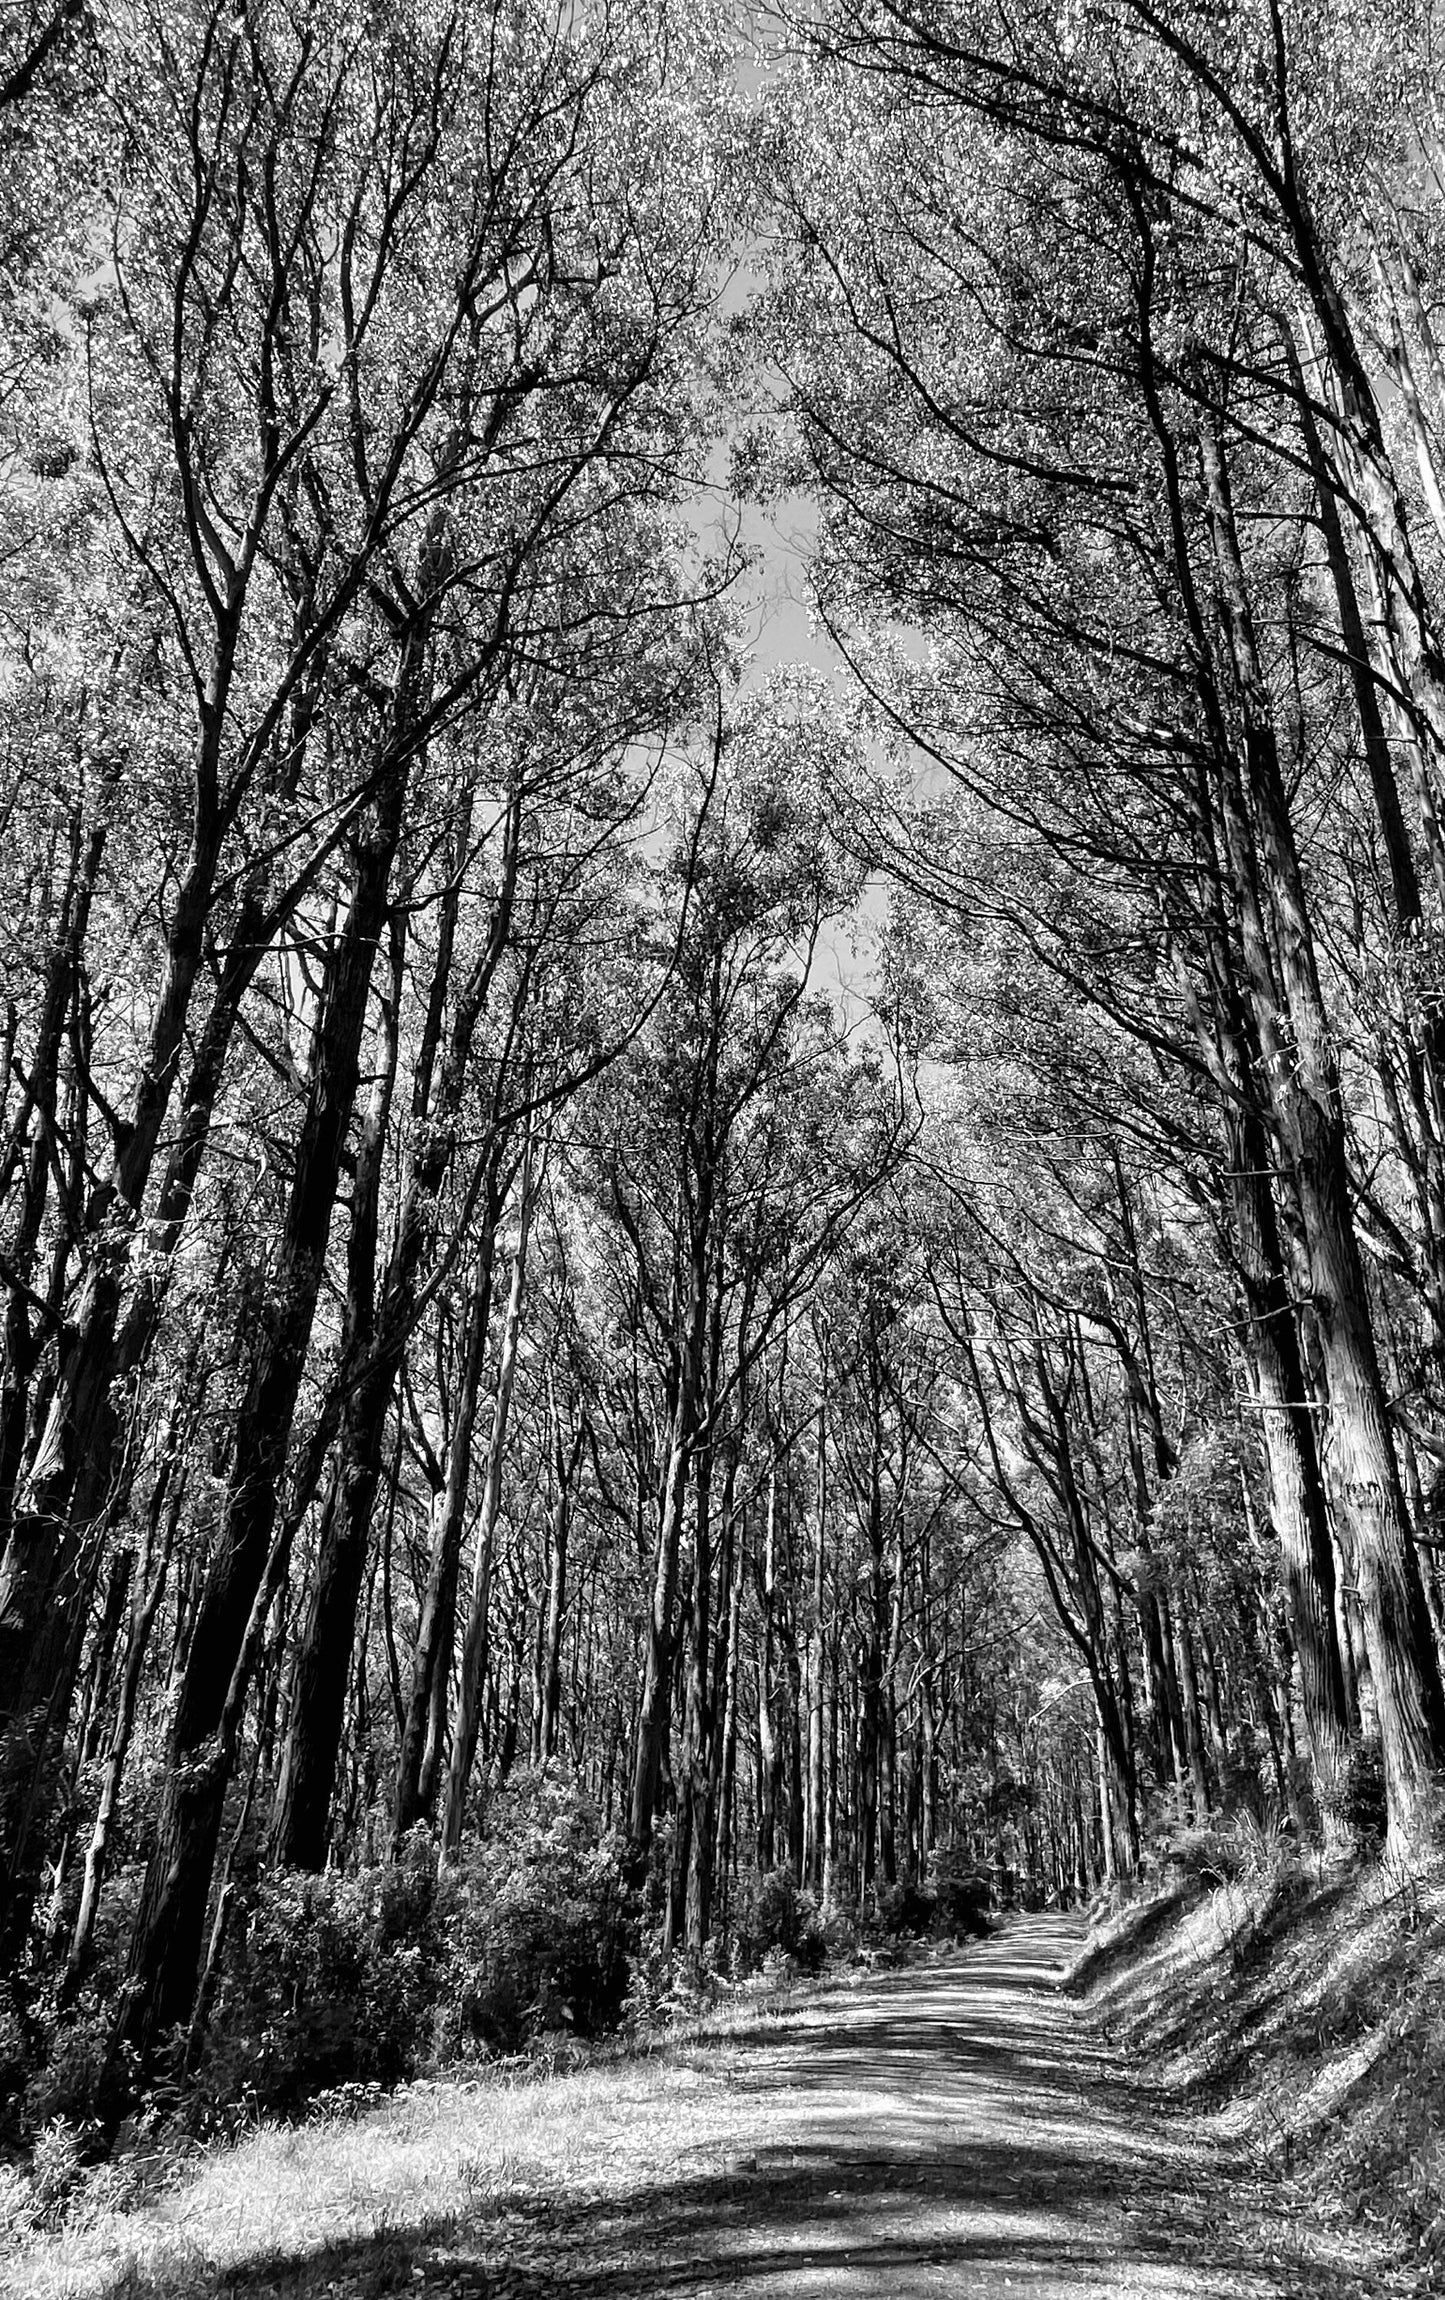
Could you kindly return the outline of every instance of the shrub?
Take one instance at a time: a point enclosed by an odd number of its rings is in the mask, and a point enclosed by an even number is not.
[[[474,2046],[512,2052],[547,2030],[591,2037],[615,2026],[622,2015],[628,1980],[629,1911],[620,1841],[602,1834],[596,1809],[561,1774],[547,1771],[518,1774],[490,1808],[488,1838],[443,1879],[437,1910],[443,1941],[434,2048],[443,2056]]]
[[[703,2000],[702,1993],[693,1983],[683,1960],[662,1945],[662,1934],[650,1931],[629,1963],[629,1976],[621,2016],[622,2024],[636,2042],[645,2043],[650,2034],[666,2027],[675,2019],[696,2013]]]
[[[124,1983],[129,1940],[142,1882],[139,1868],[118,1868],[102,1901],[83,1981],[73,1989],[58,1965],[17,1978],[9,2000],[0,1997],[0,2099],[4,2099],[13,2136],[22,2145],[53,2120],[119,2122],[129,2102],[131,2072],[126,2053],[113,2050],[116,2015]]]
[[[432,1857],[423,1841],[399,1865],[368,1869],[351,1876],[279,1871],[262,1880],[245,1923],[232,1936],[205,2051],[189,2096],[194,2105],[261,2110],[293,2111],[319,2090],[355,2084],[391,2086],[414,2071],[427,2045],[439,1947]]]
[[[1352,1745],[1343,1764],[1331,1803],[1337,1816],[1358,1843],[1375,1846],[1385,1838],[1388,1817],[1382,1747],[1377,1736],[1370,1736]]]
[[[992,1898],[990,1876],[963,1853],[943,1850],[934,1855],[932,1875],[937,1930],[953,1938],[980,1938],[989,1931],[989,1910]]]
[[[40,2216],[40,2208],[33,2185],[17,2165],[0,2161],[0,2245],[9,2244],[16,2247],[34,2232]]]
[[[326,2116],[353,2115],[423,2067],[468,2049],[515,2050],[548,2032],[590,2037],[618,2022],[626,1990],[630,1915],[617,1840],[603,1837],[595,1809],[556,1773],[522,1776],[491,1805],[489,1836],[438,1882],[435,1844],[425,1830],[415,1832],[399,1861],[346,1874],[275,1871],[252,1884],[243,1914],[229,1927],[205,2041],[192,2068],[180,2030],[170,2037],[145,2102],[146,2127],[175,2118],[195,2133],[228,2132],[259,2114],[294,2115],[312,2103]],[[22,2014],[8,1999],[0,2002],[0,2070],[15,2098],[17,2139],[44,2128],[63,2137],[82,2118],[126,2109],[128,2071],[110,2056],[114,1985],[99,1967],[78,1999],[61,2013],[50,1996]],[[55,2155],[51,2188],[65,2173],[63,2146],[42,2133],[36,2163]],[[57,2201],[46,2192],[34,2209],[50,2212]]]
[[[31,2063],[34,2046],[11,1985],[0,1980],[0,2105],[8,2105],[22,2092]]]
[[[738,1968],[745,1973],[757,1970],[772,1951],[794,1960],[799,1970],[816,1973],[825,1961],[827,1946],[824,1929],[813,1896],[800,1888],[790,1868],[785,1866],[752,1875],[740,1895],[735,1940]]]
[[[94,1989],[87,1989],[75,2003],[45,2022],[43,2047],[34,2073],[24,2095],[24,2124],[31,2131],[59,2120],[80,2120],[112,2113],[122,2101],[125,2088],[124,2073],[112,2055],[114,2006],[102,2001]]]
[[[30,2168],[30,2179],[36,2215],[52,2222],[59,2220],[70,2197],[80,2185],[85,2171],[84,2135],[78,2126],[64,2117],[56,2117],[46,2125],[36,2138]]]
[[[911,1883],[899,1883],[878,1892],[876,1907],[879,1928],[887,1935],[899,1937],[905,1934],[920,1937],[929,1931],[933,1923],[937,1907],[936,1895]]]
[[[1273,1881],[1283,1878],[1295,1868],[1299,1853],[1297,1832],[1289,1816],[1281,1812],[1273,1799],[1268,1799],[1259,1814],[1245,1807],[1236,1815],[1232,1824],[1232,1833],[1239,1850],[1239,1874],[1251,1879]]]
[[[847,1960],[857,1955],[861,1937],[858,1907],[851,1901],[838,1900],[831,1905],[821,1919],[822,1940],[826,1959]]]

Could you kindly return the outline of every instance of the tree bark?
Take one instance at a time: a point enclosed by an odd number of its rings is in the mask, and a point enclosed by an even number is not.
[[[119,2029],[145,2068],[160,2032],[189,2018],[197,1979],[206,1906],[242,1707],[231,1681],[247,1668],[248,1627],[266,1572],[284,1468],[322,1277],[345,1137],[354,1105],[373,961],[382,927],[407,786],[409,743],[382,763],[371,818],[358,839],[349,913],[330,966],[310,1090],[296,1151],[273,1288],[261,1316],[252,1372],[235,1428],[234,1458],[216,1546],[206,1573],[176,1702],[160,1811],[132,1942]],[[399,676],[405,682],[413,667],[404,659]]]
[[[339,1452],[327,1507],[323,1513],[311,1599],[294,1662],[290,1706],[272,1836],[273,1857],[278,1865],[320,1871],[329,1845],[329,1819],[360,1597],[401,1337],[390,1332],[379,1341],[376,1318],[375,1271],[382,1165],[396,1074],[404,955],[404,921],[393,911],[390,930],[390,983],[382,999],[381,1052],[360,1134],[352,1186],[347,1261],[348,1286],[337,1380],[341,1390]]]
[[[518,1239],[513,1258],[507,1306],[504,1314],[476,1544],[469,1613],[463,1644],[458,1711],[453,1731],[442,1836],[442,1860],[455,1861],[461,1845],[467,1793],[475,1755],[487,1669],[495,1537],[500,1514],[505,1450],[520,1334],[534,1196],[536,1145],[529,1130],[518,1185]]]
[[[494,1176],[484,1194],[477,1262],[464,1313],[464,1338],[444,1482],[435,1498],[427,1583],[415,1642],[400,1745],[391,1826],[391,1845],[394,1858],[406,1833],[432,1813],[444,1750],[449,1681],[456,1619],[458,1587],[476,1419],[488,1342],[496,1235],[503,1204]]]
[[[1329,1388],[1330,1412],[1325,1461],[1356,1562],[1384,1753],[1391,1846],[1403,1855],[1433,1834],[1445,1744],[1445,1698],[1401,1484],[1351,1208],[1338,1077],[1318,976],[1306,899],[1275,743],[1268,692],[1261,672],[1225,464],[1209,422],[1201,426],[1201,450],[1220,584],[1243,723],[1248,796],[1258,830],[1293,1047],[1266,1060],[1272,1099],[1293,1158],[1305,1231],[1312,1301]],[[1248,888],[1247,833],[1230,784],[1231,761],[1221,760],[1236,875]],[[1267,996],[1257,967],[1256,996]]]
[[[820,1402],[814,1497],[811,1590],[811,1623],[808,1650],[807,1682],[808,1692],[806,1809],[804,1881],[815,1897],[821,1897],[824,1877],[824,1808],[825,1786],[824,1711],[826,1557],[828,1500],[825,1402]],[[825,1345],[820,1347],[819,1373],[820,1401],[827,1401],[827,1354]]]

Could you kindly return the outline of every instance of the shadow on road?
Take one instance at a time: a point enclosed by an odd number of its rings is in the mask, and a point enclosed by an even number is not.
[[[1208,2186],[1169,2131],[1144,2114],[1086,2041],[1054,1987],[1078,1931],[1054,1920],[1030,1920],[951,1965],[873,1977],[858,1991],[840,1988],[746,2044],[727,2038],[734,2088],[749,2097],[736,2150],[713,2150],[680,2180],[629,2183],[625,2192],[545,2200],[387,2230],[386,2236],[190,2280],[194,2300],[314,2300],[329,2292],[360,2300],[406,2292],[431,2300],[701,2300],[709,2294],[827,2296],[933,2295],[1229,2296],[1280,2294],[1244,2247],[1217,2234]],[[130,2276],[115,2300],[159,2300],[159,2289]],[[1288,2291],[1313,2288],[1301,2274]]]

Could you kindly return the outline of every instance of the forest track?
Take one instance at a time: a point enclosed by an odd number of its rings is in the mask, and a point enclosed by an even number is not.
[[[519,2260],[492,2287],[512,2300],[587,2294],[633,2300],[772,2300],[929,2300],[946,2295],[1217,2300],[1345,2289],[1300,2265],[1264,2264],[1257,2217],[1232,2235],[1220,2204],[1234,2184],[1194,2127],[1161,2116],[1120,2080],[1058,1984],[1083,1932],[1066,1918],[1023,1918],[955,1961],[875,1976],[841,1987],[758,2039],[757,2066],[734,2074],[742,2141],[709,2140],[691,2171],[592,2224],[586,2264],[567,2274],[556,2255],[535,2282]]]
[[[1117,2069],[1060,1982],[1082,1930],[1067,1918],[1023,1918],[959,1955],[884,1973],[853,1973],[781,2006],[728,2015],[650,2058],[589,2064],[571,2075],[413,2087],[351,2125],[268,2129],[208,2159],[196,2179],[136,2218],[40,2246],[0,2288],[28,2300],[439,2300],[941,2300],[942,2295],[1018,2300],[1292,2300],[1301,2295],[1374,2296],[1388,2287],[1346,2266],[1343,2246],[1282,2216],[1279,2188],[1226,2157],[1192,2119],[1165,2114]]]

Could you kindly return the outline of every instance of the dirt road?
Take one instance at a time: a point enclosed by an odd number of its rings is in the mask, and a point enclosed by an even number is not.
[[[1066,1921],[1026,1919],[952,1964],[886,1975],[831,1994],[758,2048],[757,2070],[742,2069],[728,2089],[745,2095],[743,2146],[712,2135],[699,2151],[694,2175],[592,2220],[588,2266],[550,2289],[693,2300],[717,2293],[748,2300],[930,2300],[949,2295],[1221,2300],[1322,2288],[1261,2265],[1253,2244],[1221,2236],[1213,2205],[1219,2169],[1167,2124],[1142,2112],[1105,2070],[1056,1982],[1080,1936]]]
[[[520,2238],[510,2260],[489,2256],[488,2300],[712,2300],[941,2300],[942,2295],[1021,2300],[1290,2300],[1295,2294],[1355,2291],[1354,2282],[1286,2259],[1294,2249],[1257,2203],[1240,2212],[1227,2170],[1190,2129],[1155,2115],[1110,2070],[1057,1982],[1081,1936],[1066,1920],[1025,1919],[954,1961],[843,1984],[740,2049],[734,2041],[720,2100],[706,2083],[696,2105],[698,2139],[656,2181],[595,2199],[585,2214],[566,2206]]]
[[[1279,2215],[1270,2185],[1248,2184],[1188,2124],[1162,2117],[1113,2070],[1057,1983],[1079,1936],[1065,1921],[1032,1918],[947,1962],[842,1979],[773,2019],[760,2016],[653,2059],[599,2065],[538,2082],[417,2087],[350,2127],[261,2131],[139,2222],[56,2243],[0,2288],[44,2300],[437,2300],[790,2300],[1256,2300],[1378,2294],[1382,2285],[1345,2272],[1343,2242],[1321,2232],[1307,2251]]]

